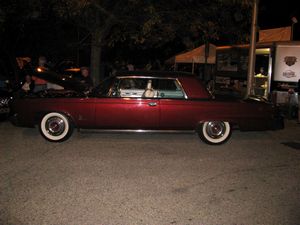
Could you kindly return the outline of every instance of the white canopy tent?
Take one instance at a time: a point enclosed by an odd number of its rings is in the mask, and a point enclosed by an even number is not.
[[[205,63],[205,45],[203,45],[199,47],[191,50],[187,52],[176,55],[170,59],[172,60],[176,63]],[[215,64],[216,58],[216,46],[211,44],[209,44],[209,53],[207,59],[207,63],[210,64]]]
[[[187,52],[181,53],[176,55],[172,57],[167,60],[166,61],[167,64],[174,64],[176,69],[176,65],[182,63],[191,63],[192,65],[192,72],[194,72],[194,64],[203,64],[207,63],[208,64],[215,64],[216,62],[216,46],[212,44],[209,44],[209,50],[207,55],[207,59],[206,61],[205,52],[205,45],[202,45],[198,47]]]

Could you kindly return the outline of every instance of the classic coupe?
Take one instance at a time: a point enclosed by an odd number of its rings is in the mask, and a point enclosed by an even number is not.
[[[86,89],[84,85],[70,78],[47,71],[41,71],[36,75],[58,84],[66,89],[59,91],[46,90],[39,93],[14,100],[11,107],[14,117],[15,125],[33,127],[38,126],[42,136],[50,142],[60,142],[69,138],[75,128],[80,129],[100,129],[104,131],[165,132],[196,132],[204,142],[215,145],[225,143],[230,137],[233,129],[239,129],[243,131],[270,130],[283,128],[283,120],[275,106],[270,103],[249,98],[245,100],[218,100],[213,97],[197,77],[189,73],[163,71],[165,72],[139,71],[132,72],[126,71],[117,73],[115,76],[107,78],[98,86],[93,89]]]

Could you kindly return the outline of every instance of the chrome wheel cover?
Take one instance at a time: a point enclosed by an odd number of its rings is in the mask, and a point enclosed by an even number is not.
[[[47,132],[47,133],[53,136],[58,136],[62,134],[65,130],[65,123],[63,119],[59,117],[55,116],[48,118],[45,124],[45,128]]]
[[[224,122],[220,121],[211,121],[210,123],[209,121],[206,127],[206,132],[208,136],[214,139],[218,139],[224,136],[224,135],[226,131],[226,126]]]

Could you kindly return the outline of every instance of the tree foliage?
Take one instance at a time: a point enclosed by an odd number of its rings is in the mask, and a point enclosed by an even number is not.
[[[207,40],[214,41],[225,39],[231,42],[241,42],[247,39],[247,32],[245,32],[249,27],[250,18],[249,1],[243,0],[227,0],[198,1],[194,0],[182,1],[178,0],[160,1],[121,0],[117,1],[77,0],[54,0],[56,10],[59,15],[69,19],[83,28],[90,32],[97,30],[102,32],[102,44],[114,45],[115,43],[130,40],[132,44],[139,45],[154,46],[168,42],[175,38],[180,38],[183,42],[188,40],[202,42]]]
[[[101,54],[101,49],[104,45],[112,48],[125,42],[128,47],[143,49],[159,48],[175,41],[183,43],[188,49],[207,42],[227,44],[235,43],[239,43],[247,41],[250,26],[251,10],[251,1],[247,0],[164,0],[160,1],[150,0],[52,0],[45,1],[41,0],[9,0],[0,2],[0,32],[8,34],[12,37],[12,33],[17,34],[15,42],[23,35],[28,35],[25,30],[37,21],[43,20],[43,23],[52,24],[56,27],[49,27],[49,36],[69,32],[64,30],[64,24],[72,24],[73,27],[78,27],[83,33],[83,40],[89,40],[92,51],[91,61],[95,59],[94,69],[99,66],[101,56],[96,57]],[[55,40],[69,42],[67,35],[64,40]]]

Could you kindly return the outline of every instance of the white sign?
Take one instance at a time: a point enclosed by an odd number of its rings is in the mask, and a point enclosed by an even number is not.
[[[297,82],[300,78],[300,45],[278,45],[276,49],[275,65],[274,72],[274,80],[276,81],[289,82]]]

